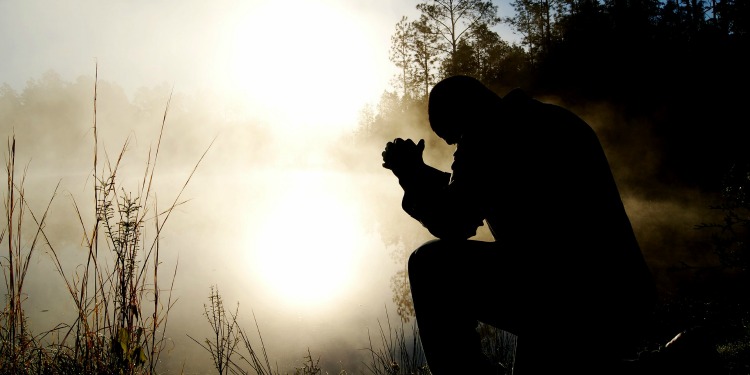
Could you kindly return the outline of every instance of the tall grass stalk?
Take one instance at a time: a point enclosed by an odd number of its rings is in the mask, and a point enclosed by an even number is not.
[[[404,320],[400,320],[400,326],[392,327],[387,309],[386,311],[387,331],[383,326],[382,322],[378,320],[380,344],[377,348],[373,344],[371,335],[368,329],[369,346],[367,349],[371,355],[370,363],[365,365],[369,372],[375,375],[399,375],[403,374],[414,375],[427,375],[431,374],[427,365],[422,348],[417,325],[413,323],[410,330],[406,329]],[[409,330],[411,335],[406,337]]]
[[[53,199],[59,187],[58,183],[41,219],[38,220],[29,207],[25,198],[24,184],[28,168],[24,168],[20,181],[16,177],[16,141],[14,136],[8,140],[8,153],[6,159],[7,188],[4,201],[6,214],[5,226],[0,232],[0,244],[4,241],[7,246],[7,256],[3,256],[1,261],[6,290],[6,301],[0,321],[0,373],[22,373],[34,362],[41,363],[44,357],[37,349],[38,341],[42,336],[33,337],[28,330],[23,305],[27,297],[23,289],[32,256],[40,244],[43,234],[42,230]],[[30,242],[24,241],[25,215],[30,213],[37,224]]]
[[[0,233],[0,242],[7,241],[8,255],[2,258],[7,294],[0,327],[0,373],[23,374],[156,374],[160,356],[168,342],[166,331],[169,313],[177,300],[173,295],[177,266],[176,262],[167,287],[162,286],[160,234],[174,209],[184,203],[181,196],[210,147],[205,150],[171,203],[164,209],[159,208],[153,186],[154,177],[171,98],[167,101],[155,149],[149,149],[145,170],[136,192],[130,192],[123,187],[119,170],[130,141],[125,141],[116,158],[111,161],[105,150],[104,160],[100,160],[100,144],[96,113],[98,74],[97,68],[93,99],[93,222],[87,223],[76,199],[71,200],[82,230],[87,256],[85,262],[71,274],[66,270],[56,248],[50,241],[45,230],[45,222],[52,200],[40,218],[29,209],[22,189],[26,174],[17,182],[15,137],[8,143],[9,153],[7,163],[8,189],[5,196],[6,226]],[[27,331],[22,304],[25,298],[23,286],[32,253],[42,240],[48,248],[53,264],[76,308],[76,316],[73,323],[62,323],[51,330],[34,337]],[[23,242],[22,232],[25,212],[31,214],[35,232],[29,244]],[[41,338],[57,337],[43,344]]]
[[[389,316],[386,309],[387,331],[378,319],[380,346],[373,345],[372,338],[368,330],[369,347],[367,349],[371,355],[370,363],[365,365],[371,374],[376,375],[431,375],[422,348],[417,323],[413,322],[409,330],[405,325],[405,320],[401,318],[400,325],[395,327],[391,325]],[[480,323],[477,329],[480,336],[483,352],[494,362],[500,364],[503,373],[508,374],[512,373],[513,364],[515,356],[516,336],[487,324]]]
[[[481,339],[483,352],[491,361],[500,365],[504,374],[511,374],[515,359],[517,336],[513,334],[484,323],[479,323],[477,330],[478,330]]]

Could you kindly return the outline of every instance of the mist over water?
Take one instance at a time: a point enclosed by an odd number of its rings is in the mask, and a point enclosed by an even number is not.
[[[217,287],[228,310],[238,309],[240,326],[254,335],[256,320],[271,361],[284,373],[299,367],[308,349],[325,370],[357,373],[370,358],[368,333],[377,345],[380,324],[400,324],[393,301],[392,278],[404,269],[407,253],[432,236],[400,209],[401,191],[394,176],[380,166],[383,144],[356,142],[356,123],[335,133],[302,124],[291,127],[243,114],[232,103],[184,94],[164,84],[138,90],[131,100],[116,83],[101,79],[97,84],[96,127],[99,139],[97,176],[124,151],[117,176],[129,192],[137,192],[142,183],[150,152],[154,154],[166,110],[166,120],[156,163],[152,201],[159,204],[151,210],[160,211],[179,201],[160,235],[160,286],[167,288],[176,269],[172,293],[176,301],[168,317],[167,337],[171,340],[162,357],[162,369],[192,373],[212,373],[210,354],[190,339],[209,338],[210,328],[203,313],[212,286]],[[53,199],[45,231],[68,276],[80,273],[87,256],[84,235],[93,227],[94,79],[85,75],[70,83],[50,72],[17,91],[5,86],[0,93],[0,128],[7,139],[15,135],[17,170],[28,167],[24,187],[30,210],[39,215]],[[623,125],[616,111],[601,103],[571,109],[581,114],[600,135],[643,252],[663,289],[670,289],[680,281],[673,269],[682,262],[694,265],[712,262],[694,225],[708,218],[710,196],[692,190],[649,183],[660,157],[650,135],[633,123],[627,136],[610,130]],[[43,245],[37,247],[27,276],[25,308],[31,330],[38,333],[75,321],[75,306]],[[452,147],[430,141],[424,161],[439,168],[449,170]],[[430,136],[427,129],[405,128],[402,137],[418,139]],[[483,226],[476,238],[491,238]],[[156,230],[144,227],[151,239]],[[76,206],[82,214],[83,225],[77,217]],[[25,232],[33,236],[33,222]]]
[[[183,202],[172,212],[160,236],[160,285],[166,289],[176,268],[172,296],[177,300],[168,317],[168,335],[173,341],[163,356],[163,367],[192,373],[211,372],[210,355],[187,336],[202,340],[210,333],[204,310],[212,285],[218,288],[228,311],[239,305],[239,321],[248,332],[255,332],[255,316],[270,358],[284,372],[300,365],[308,350],[327,367],[356,371],[368,354],[368,331],[376,335],[379,319],[385,323],[386,314],[399,321],[391,301],[390,277],[402,266],[393,260],[394,245],[386,245],[381,237],[379,219],[372,212],[400,208],[400,187],[380,166],[378,151],[352,149],[344,152],[366,167],[351,170],[330,151],[335,147],[350,147],[338,137],[347,136],[298,127],[294,134],[249,118],[231,118],[204,98],[197,100],[163,86],[138,91],[131,102],[116,84],[100,80],[97,91],[98,169],[112,167],[125,147],[117,176],[128,191],[137,194],[144,178],[149,152],[154,156],[165,110],[166,118],[153,180],[152,212],[164,210],[174,202]],[[88,253],[83,236],[93,227],[94,81],[90,76],[67,83],[51,72],[18,93],[7,88],[0,97],[0,127],[8,139],[15,135],[17,168],[29,166],[24,190],[32,212],[40,215],[52,198],[45,231],[69,278],[82,271]],[[44,247],[38,246],[28,273],[25,305],[31,330],[42,333],[61,323],[73,324],[76,308]],[[156,233],[151,220],[143,227],[149,237]],[[83,225],[77,217],[76,206],[82,214]],[[34,227],[32,222],[27,231],[31,237]]]

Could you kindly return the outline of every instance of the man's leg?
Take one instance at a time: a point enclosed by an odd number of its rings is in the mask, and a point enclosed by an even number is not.
[[[501,291],[503,270],[501,251],[493,243],[474,241],[455,241],[435,240],[425,244],[411,254],[408,266],[410,285],[420,337],[429,367],[433,375],[458,374],[495,375],[499,366],[490,362],[482,352],[480,339],[476,330],[478,323],[484,317],[501,315],[495,307],[499,301],[506,302]]]

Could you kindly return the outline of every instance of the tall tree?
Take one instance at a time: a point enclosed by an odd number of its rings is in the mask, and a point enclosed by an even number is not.
[[[488,82],[497,78],[497,73],[502,69],[502,65],[506,57],[510,52],[510,45],[500,37],[497,33],[493,31],[486,25],[480,25],[473,30],[472,35],[472,40],[473,58],[476,69],[474,76],[481,81]]]
[[[589,8],[599,3],[595,0],[514,0],[511,5],[515,12],[515,16],[507,17],[505,21],[514,27],[523,37],[523,42],[527,47],[534,62],[545,58],[553,50],[554,46],[562,40],[565,32],[563,20],[567,19],[578,10],[585,8]]]
[[[414,80],[413,76],[414,72],[414,41],[415,35],[413,23],[409,22],[407,17],[404,15],[396,25],[395,33],[391,36],[391,47],[389,56],[391,61],[399,70],[398,76],[396,82],[397,87],[402,89],[402,95],[406,96],[410,94],[411,84]]]
[[[415,66],[416,64],[415,82],[420,88],[420,95],[422,99],[427,98],[430,88],[435,80],[435,67],[438,59],[436,46],[438,42],[436,34],[432,32],[430,27],[424,18],[419,19],[412,24],[414,28],[414,42],[413,49]]]
[[[496,25],[501,20],[497,15],[497,7],[491,1],[469,0],[434,0],[417,4],[417,9],[421,12],[420,21],[436,38],[435,48],[442,52],[451,61],[442,65],[454,68],[457,66],[455,60],[461,41],[467,38],[470,31],[482,24],[490,26]],[[446,71],[448,75],[455,74],[455,71]]]
[[[518,45],[511,45],[500,37],[498,33],[490,29],[487,24],[481,24],[472,29],[467,38],[460,40],[454,59],[447,59],[442,62],[442,73],[447,75],[449,73],[471,75],[488,85],[498,89],[505,89],[515,86],[524,81],[523,67],[526,59],[525,51]]]
[[[658,9],[662,7],[660,0],[605,0],[604,5],[610,15],[614,28],[622,37],[622,39],[635,39],[640,40],[653,34],[653,26],[657,20]],[[684,10],[678,3],[695,2],[699,0],[680,0],[676,3],[678,11]]]
[[[441,76],[445,77],[456,74],[467,75],[477,77],[479,69],[476,58],[476,54],[474,50],[474,45],[469,40],[463,39],[459,41],[456,51],[451,58],[443,60],[440,71],[441,71]]]
[[[533,65],[536,61],[541,49],[543,45],[542,41],[544,33],[543,26],[543,15],[541,3],[536,0],[514,0],[511,4],[515,12],[515,16],[505,18],[505,22],[513,26],[516,31],[522,36],[522,43],[526,48],[529,53],[530,60],[529,63]]]

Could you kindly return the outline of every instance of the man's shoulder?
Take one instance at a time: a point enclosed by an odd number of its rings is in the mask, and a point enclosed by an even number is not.
[[[513,132],[525,134],[526,131],[532,131],[536,134],[544,133],[553,139],[557,138],[580,137],[582,133],[591,133],[592,129],[582,118],[567,108],[560,105],[536,99],[525,90],[521,88],[514,88],[503,97],[503,103],[505,118],[517,126],[511,128]],[[509,127],[505,126],[506,132]]]
[[[523,113],[543,103],[533,97],[525,90],[521,88],[514,88],[507,93],[502,99],[503,106],[505,107],[506,111]]]
[[[520,88],[521,87],[517,87],[512,89],[503,97],[503,100],[508,101],[519,101],[524,100],[522,101],[530,100],[531,98],[524,89]]]

